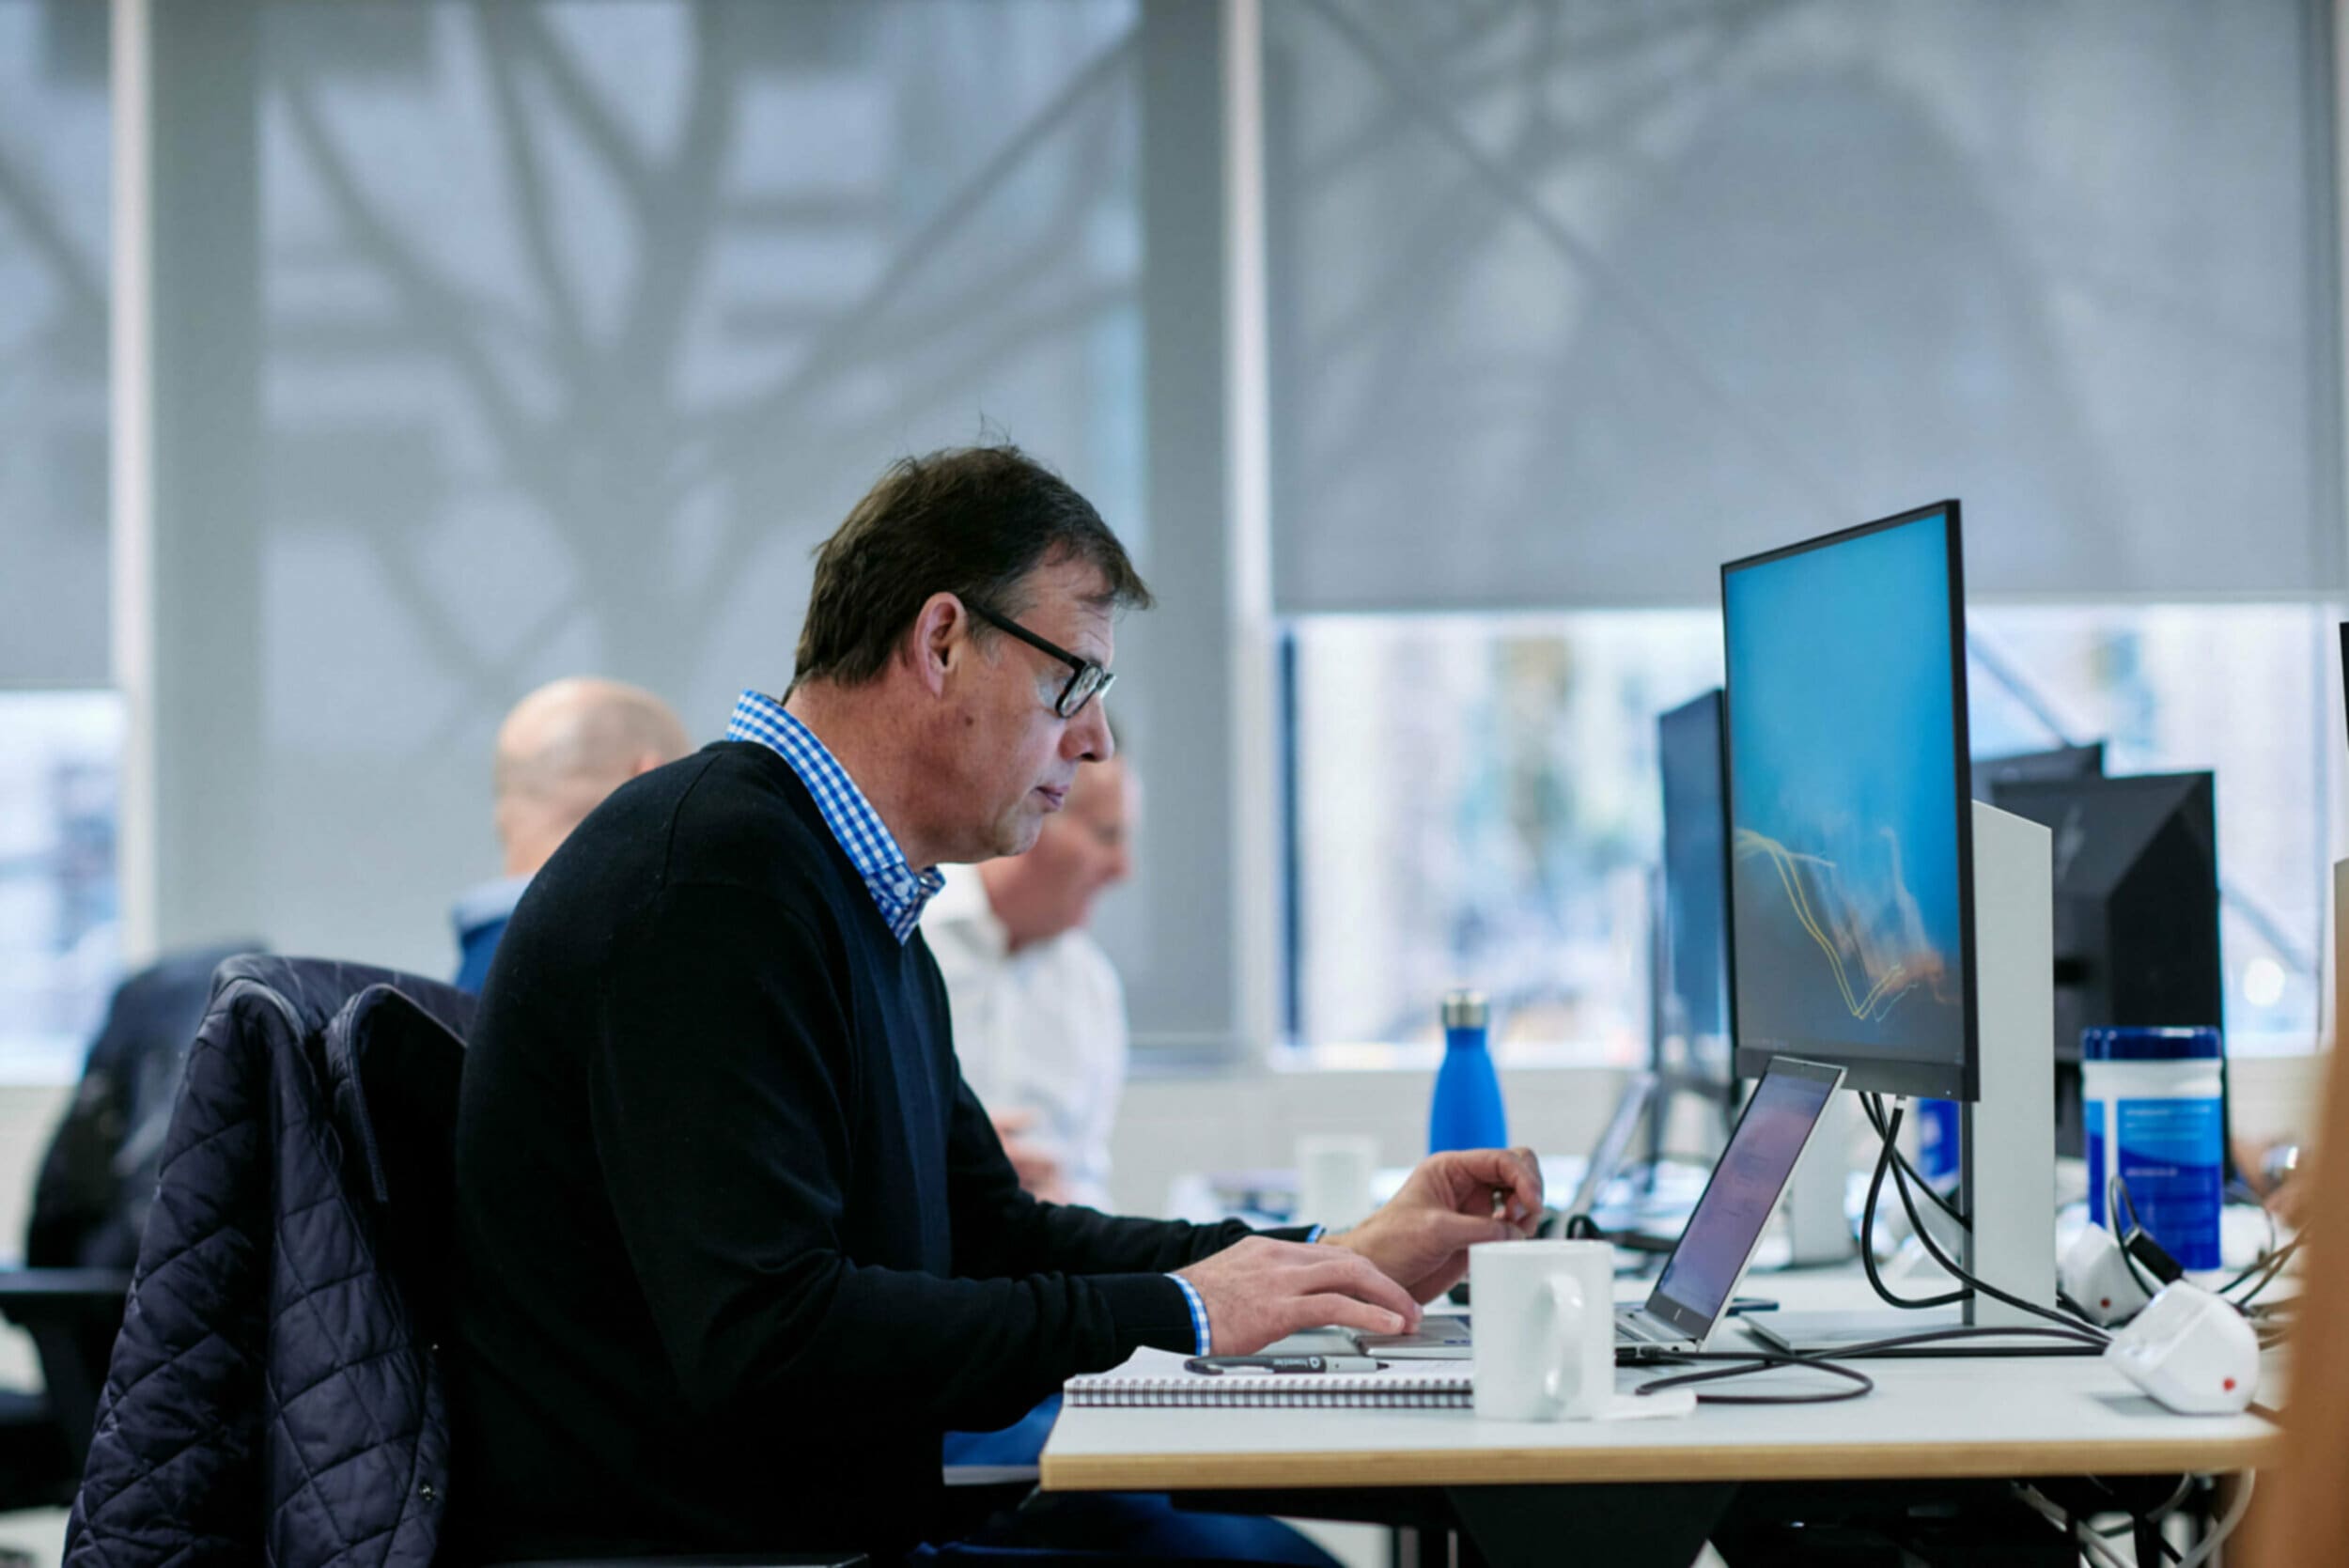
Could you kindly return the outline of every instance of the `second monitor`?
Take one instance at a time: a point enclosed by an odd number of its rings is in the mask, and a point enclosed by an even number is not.
[[[1722,575],[1726,670],[1725,754],[1730,841],[1729,974],[1732,1030],[1739,1073],[1752,1073],[1781,1054],[1843,1066],[1846,1088],[1962,1101],[1961,1197],[1971,1219],[1967,1265],[1977,1277],[2044,1306],[2054,1301],[2050,849],[2046,829],[1971,800],[1959,508],[1953,500],[1724,566]],[[1975,1323],[2029,1323],[2030,1313],[1983,1298],[1968,1302]]]
[[[2054,925],[2054,1032],[2058,1153],[2077,1157],[2083,1153],[2079,1060],[2083,1030],[2109,1025],[2223,1026],[2223,978],[2214,774],[2193,773],[2001,781],[1993,789],[1999,808],[2045,825],[2053,833]]]

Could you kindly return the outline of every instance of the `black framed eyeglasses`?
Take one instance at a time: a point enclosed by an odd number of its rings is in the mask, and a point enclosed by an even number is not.
[[[1056,715],[1065,720],[1073,719],[1095,696],[1105,696],[1116,679],[1115,674],[1095,662],[1070,653],[1014,621],[973,602],[964,601],[972,613],[999,630],[1022,641],[1040,651],[1070,665],[1073,673],[1053,706]]]

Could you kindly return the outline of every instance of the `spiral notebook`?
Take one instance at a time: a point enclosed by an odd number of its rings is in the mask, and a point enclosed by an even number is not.
[[[1202,1374],[1183,1371],[1183,1358],[1145,1350],[1113,1372],[1072,1378],[1065,1385],[1065,1404],[1073,1406],[1162,1406],[1330,1408],[1472,1408],[1470,1368],[1464,1363],[1416,1362],[1365,1374]]]

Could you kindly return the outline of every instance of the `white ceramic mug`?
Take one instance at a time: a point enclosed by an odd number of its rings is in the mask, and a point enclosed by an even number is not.
[[[1377,1141],[1370,1136],[1348,1134],[1318,1134],[1300,1137],[1297,1144],[1299,1195],[1295,1217],[1299,1223],[1318,1223],[1333,1231],[1349,1227],[1367,1218],[1375,1206],[1372,1196],[1377,1159]]]
[[[1477,1416],[1510,1421],[1591,1420],[1606,1410],[1614,1391],[1613,1249],[1606,1242],[1530,1240],[1486,1243],[1470,1248],[1470,1310],[1473,1326],[1473,1401]]]

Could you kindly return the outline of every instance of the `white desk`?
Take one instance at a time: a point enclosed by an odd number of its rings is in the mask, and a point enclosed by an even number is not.
[[[1546,1541],[1544,1509],[1555,1507],[1563,1529],[1579,1491],[1619,1493],[1611,1514],[1620,1528],[1640,1528],[1639,1498],[1696,1529],[1685,1553],[1674,1539],[1658,1539],[1657,1561],[1687,1561],[1738,1485],[1754,1483],[2239,1472],[2273,1464],[2282,1435],[2261,1417],[2192,1418],[2170,1415],[2094,1358],[1872,1360],[1859,1363],[1878,1387],[1862,1399],[1809,1406],[1703,1406],[1688,1419],[1597,1423],[1506,1423],[1455,1410],[1066,1408],[1042,1456],[1041,1480],[1047,1491],[1470,1488],[1462,1516],[1475,1530],[1478,1509],[1504,1505],[1517,1523],[1485,1544],[1496,1564],[1516,1557],[1505,1539]],[[1789,1308],[1854,1304],[1848,1281],[1787,1276],[1749,1278],[1746,1291],[1780,1296]],[[1827,1382],[1815,1374],[1774,1373],[1724,1388],[1745,1392],[1780,1378]],[[1626,1389],[1672,1370],[1622,1369],[1618,1382]],[[1749,1342],[1732,1332],[1716,1348],[1734,1349]],[[2266,1403],[2280,1397],[2271,1373]]]

